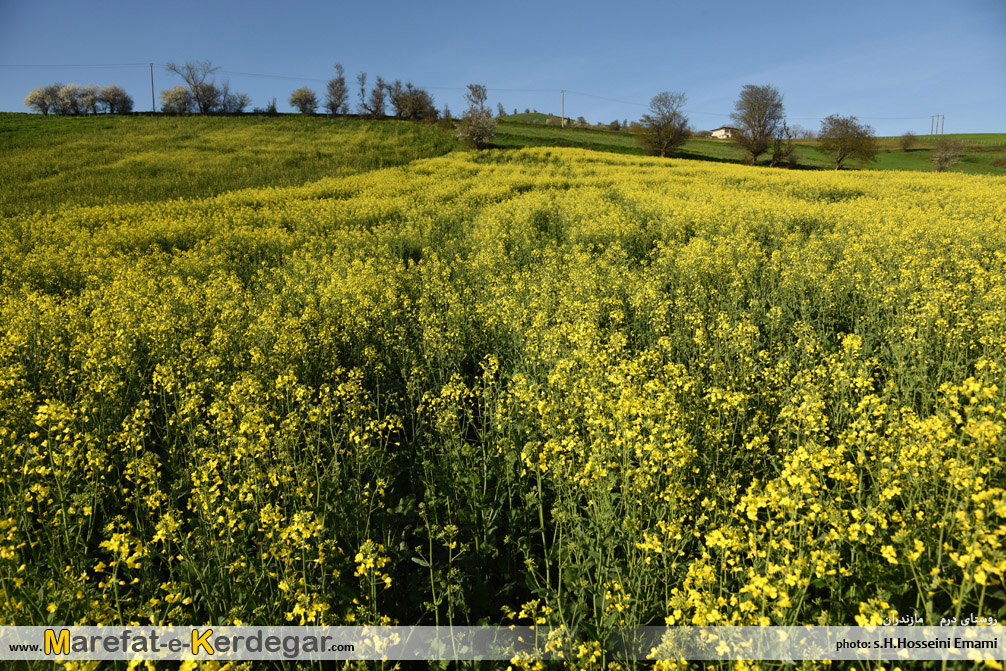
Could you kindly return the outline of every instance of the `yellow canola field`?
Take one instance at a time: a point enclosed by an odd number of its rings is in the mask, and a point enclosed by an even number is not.
[[[0,622],[290,624],[534,622],[569,628],[590,640],[569,653],[586,665],[619,626],[655,624],[876,624],[886,617],[918,613],[928,625],[957,614],[1006,617],[1006,497],[1003,384],[1006,362],[1006,180],[953,174],[785,171],[550,149],[452,155],[292,188],[242,190],[207,199],[68,209],[0,222],[0,473],[4,482],[0,542]]]

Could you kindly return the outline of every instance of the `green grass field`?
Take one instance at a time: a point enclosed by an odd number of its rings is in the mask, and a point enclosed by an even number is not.
[[[540,146],[561,146],[639,155],[645,154],[631,132],[561,127],[529,122],[535,120],[544,121],[548,114],[510,116],[500,121],[494,145],[503,148],[516,148]],[[1006,162],[1006,134],[974,134],[946,135],[964,140],[966,149],[954,171],[979,174],[1006,174],[1006,165],[993,165],[993,161]],[[915,147],[907,151],[899,150],[897,137],[878,137],[881,150],[876,161],[864,167],[873,170],[911,170],[932,171],[932,150],[939,136],[919,136]],[[746,153],[730,141],[700,138],[689,140],[675,157],[720,162],[745,163]],[[816,169],[832,169],[831,159],[816,150],[816,140],[797,141],[796,153],[801,167]],[[853,162],[848,168],[859,168]],[[760,162],[768,162],[764,155]]]
[[[47,117],[23,114],[1,114],[0,127],[0,215],[16,213],[26,206],[43,209],[72,204],[91,205],[213,195],[230,190],[267,184],[276,187],[300,184],[322,177],[351,174],[408,163],[414,159],[441,155],[462,147],[451,134],[434,126],[392,121],[333,120],[322,117],[153,117],[141,116]]]
[[[74,118],[42,117],[25,114],[0,114],[0,215],[13,215],[28,207],[46,210],[72,204],[91,205],[213,195],[230,190],[268,184],[276,187],[300,184],[320,177],[352,174],[440,155],[462,148],[452,133],[439,127],[393,121],[333,120],[322,117],[189,117],[109,116]],[[553,126],[527,121],[545,121],[547,114],[510,116],[500,121],[494,146],[503,149],[549,146],[578,148],[641,156],[644,152],[630,132]],[[954,172],[1006,174],[1006,134],[960,134],[968,147]],[[930,171],[934,137],[919,136],[917,146],[906,152],[897,148],[897,138],[879,138],[882,151],[868,169]],[[745,162],[745,153],[728,140],[691,139],[675,157],[737,164]],[[830,169],[830,160],[816,151],[814,141],[800,141],[797,151],[801,168]]]

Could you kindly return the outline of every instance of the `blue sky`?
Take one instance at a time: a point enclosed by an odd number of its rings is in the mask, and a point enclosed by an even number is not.
[[[1006,132],[1006,0],[843,0],[839,2],[794,1],[640,2],[428,2],[192,1],[107,0],[35,2],[0,0],[0,111],[26,111],[22,100],[33,87],[56,82],[124,86],[142,112],[152,106],[147,66],[69,67],[153,62],[158,106],[160,90],[182,82],[164,70],[163,63],[208,60],[221,67],[217,80],[229,79],[232,89],[249,93],[253,106],[265,106],[274,96],[283,112],[291,91],[305,84],[321,92],[337,61],[343,64],[350,82],[360,70],[428,88],[441,109],[446,103],[455,114],[463,109],[463,87],[470,82],[487,84],[492,105],[560,113],[560,89],[566,89],[566,115],[594,122],[640,118],[651,96],[665,90],[686,92],[688,117],[695,128],[708,129],[725,124],[743,84],[771,84],[781,90],[789,122],[817,130],[821,118],[833,113],[856,115],[883,135],[929,132],[931,114],[944,114],[946,132]]]

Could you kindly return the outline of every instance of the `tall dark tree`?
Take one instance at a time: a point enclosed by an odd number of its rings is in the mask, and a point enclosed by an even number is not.
[[[766,152],[779,135],[784,119],[783,98],[779,91],[771,85],[744,85],[739,98],[735,104],[735,110],[731,115],[732,121],[740,131],[733,139],[749,154],[748,163],[753,165],[762,154]]]

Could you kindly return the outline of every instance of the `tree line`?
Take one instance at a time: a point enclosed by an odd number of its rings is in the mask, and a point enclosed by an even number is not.
[[[729,118],[735,123],[733,141],[747,153],[747,164],[754,165],[762,155],[769,154],[769,166],[787,165],[796,166],[795,141],[800,136],[814,135],[789,126],[785,117],[782,94],[772,85],[744,85]],[[831,158],[836,170],[842,169],[850,159],[862,165],[875,161],[880,150],[873,127],[860,123],[857,117],[832,114],[822,120],[815,149]],[[642,144],[653,153],[662,157],[680,150],[691,135],[684,109],[686,93],[664,91],[651,98],[648,113],[641,118],[642,131],[637,136]],[[957,162],[964,147],[960,139],[945,139],[938,141],[932,158],[935,171],[946,171]],[[909,131],[900,137],[899,144],[903,151],[908,151],[915,141],[915,135]]]
[[[208,61],[186,63],[183,67],[170,62],[165,67],[185,80],[185,86],[179,85],[162,93],[163,111],[181,113],[192,111],[203,113],[218,111],[227,113],[242,112],[249,103],[248,95],[241,93],[230,93],[227,83],[218,88],[210,78],[219,68]],[[434,103],[433,96],[426,90],[407,82],[403,85],[400,79],[390,82],[378,75],[372,86],[368,88],[368,74],[364,71],[356,76],[357,111],[360,115],[374,119],[387,118],[389,105],[395,119],[433,122],[441,116]],[[343,66],[337,63],[333,66],[337,74],[326,83],[324,100],[320,101],[316,92],[308,87],[301,87],[292,92],[288,100],[289,104],[305,115],[315,114],[320,104],[330,116],[349,114],[351,93]],[[475,148],[487,147],[496,132],[496,122],[487,104],[487,90],[484,85],[470,84],[465,97],[469,105],[458,125],[458,138]],[[269,108],[258,112],[275,113],[275,98]],[[451,119],[450,109],[445,106],[442,114],[445,119]],[[498,106],[501,116],[503,109],[501,102]]]
[[[744,85],[730,115],[734,142],[746,152],[748,164],[755,165],[761,156],[769,154],[769,166],[795,165],[794,144],[798,134],[786,121],[782,94],[772,85]],[[648,113],[641,118],[642,131],[638,136],[642,144],[653,153],[663,156],[680,150],[691,135],[684,109],[687,98],[684,92],[662,92],[651,99]],[[837,169],[841,168],[845,160],[853,157],[865,161],[872,160],[878,152],[872,127],[859,124],[856,118],[831,115],[822,121],[818,146],[819,151],[834,154]]]
[[[106,113],[121,114],[132,112],[134,102],[124,89],[116,85],[101,87],[95,85],[79,86],[75,84],[56,83],[51,85],[37,88],[29,92],[24,102],[26,106],[44,115],[52,114],[63,115],[76,115]]]
[[[408,82],[403,85],[400,80],[389,82],[378,76],[368,92],[366,71],[357,75],[358,114],[375,119],[386,118],[389,104],[395,118],[417,121],[435,121],[440,115],[429,92]],[[332,116],[350,113],[350,92],[342,64],[335,64],[336,76],[327,82],[325,93],[325,98],[322,104],[326,112]],[[294,91],[289,98],[289,104],[303,114],[314,114],[319,106],[319,97],[310,87],[303,87]]]
[[[769,166],[796,165],[795,139],[813,134],[790,127],[786,120],[782,94],[772,85],[744,85],[729,117],[735,125],[733,139],[747,154],[747,163],[754,166],[762,155],[769,154]],[[247,93],[231,91],[228,80],[219,85],[211,78],[220,68],[207,61],[166,64],[166,70],[181,77],[185,83],[160,92],[163,113],[242,113],[251,103]],[[450,119],[449,109],[438,112],[431,93],[408,82],[386,81],[379,75],[369,89],[365,70],[356,76],[357,113],[372,119],[387,119],[389,105],[394,118],[415,121],[435,121],[440,117]],[[56,84],[32,90],[25,99],[25,105],[45,115],[52,113],[66,115],[132,112],[133,100],[120,86],[84,86]],[[655,95],[637,127],[639,142],[652,153],[663,157],[680,150],[691,135],[684,109],[686,93],[665,91]],[[873,128],[854,117],[833,114],[822,120],[816,149],[831,158],[837,171],[851,159],[862,165],[876,160],[879,148]],[[349,114],[351,93],[342,64],[335,64],[336,75],[326,83],[324,101],[309,87],[298,88],[288,97],[289,104],[305,115],[315,114],[320,104],[330,116]],[[458,137],[477,149],[488,146],[495,133],[495,118],[486,105],[486,86],[471,84],[465,97],[469,105],[459,124]],[[933,156],[935,170],[946,170],[956,163],[964,146],[959,140],[941,140]],[[899,143],[906,152],[915,140],[913,133],[905,133]],[[276,113],[275,98],[266,109],[254,109],[258,113]],[[499,116],[505,115],[502,103],[498,104]],[[612,130],[620,127],[617,121],[611,124]]]

